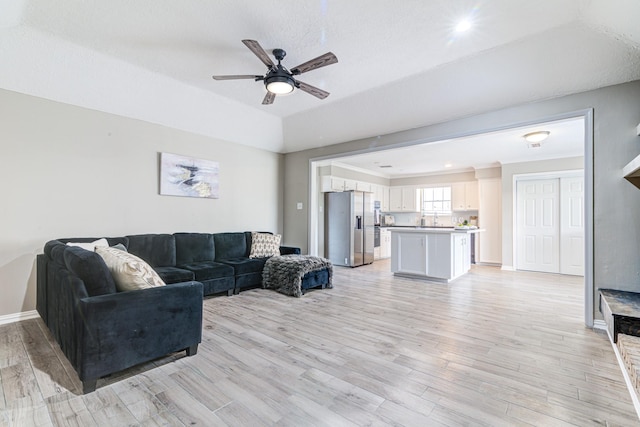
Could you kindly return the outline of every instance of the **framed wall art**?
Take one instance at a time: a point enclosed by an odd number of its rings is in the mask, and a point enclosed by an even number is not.
[[[214,161],[199,159],[168,153],[160,153],[160,194],[164,195],[215,199],[219,198],[219,163]]]

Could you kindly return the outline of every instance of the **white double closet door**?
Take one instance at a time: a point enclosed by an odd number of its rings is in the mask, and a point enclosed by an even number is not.
[[[582,174],[576,174],[542,179],[517,179],[516,187],[516,269],[523,270],[578,275],[584,275],[584,178]]]

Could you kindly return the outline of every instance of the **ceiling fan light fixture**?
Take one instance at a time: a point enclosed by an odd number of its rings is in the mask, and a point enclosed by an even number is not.
[[[269,77],[265,80],[265,84],[267,91],[277,95],[283,95],[291,93],[294,89],[294,82],[287,76],[281,76],[275,76]]]
[[[535,132],[528,133],[523,136],[523,138],[529,143],[539,143],[547,139],[550,133],[549,131],[537,131]]]

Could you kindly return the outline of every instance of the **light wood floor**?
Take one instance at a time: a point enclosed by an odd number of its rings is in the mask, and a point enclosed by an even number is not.
[[[298,299],[261,289],[243,292],[239,296],[207,298],[204,304],[203,341],[195,357],[176,354],[99,381],[97,392],[80,396],[80,382],[39,318],[0,326],[0,425],[89,425],[309,426],[316,425],[339,426],[436,426],[441,425],[630,426],[639,424],[607,336],[583,327],[583,290],[581,278],[536,273],[504,272],[496,268],[474,266],[472,272],[448,285],[393,277],[386,261],[354,269],[336,267],[334,289],[313,291]]]

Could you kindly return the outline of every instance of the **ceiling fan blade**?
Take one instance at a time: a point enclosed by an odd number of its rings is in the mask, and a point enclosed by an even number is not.
[[[214,80],[226,80],[245,79],[258,79],[262,78],[262,76],[252,75],[217,75],[212,76]]]
[[[267,92],[262,102],[263,105],[268,105],[273,103],[276,96],[275,94],[267,91]]]
[[[257,41],[245,39],[241,41],[270,69],[275,66],[275,65],[269,56]]]
[[[325,99],[330,93],[318,88],[297,80],[297,87],[302,90],[320,99]]]
[[[291,69],[291,74],[297,75],[319,68],[339,62],[337,58],[332,52],[325,53],[325,54],[301,64]]]

